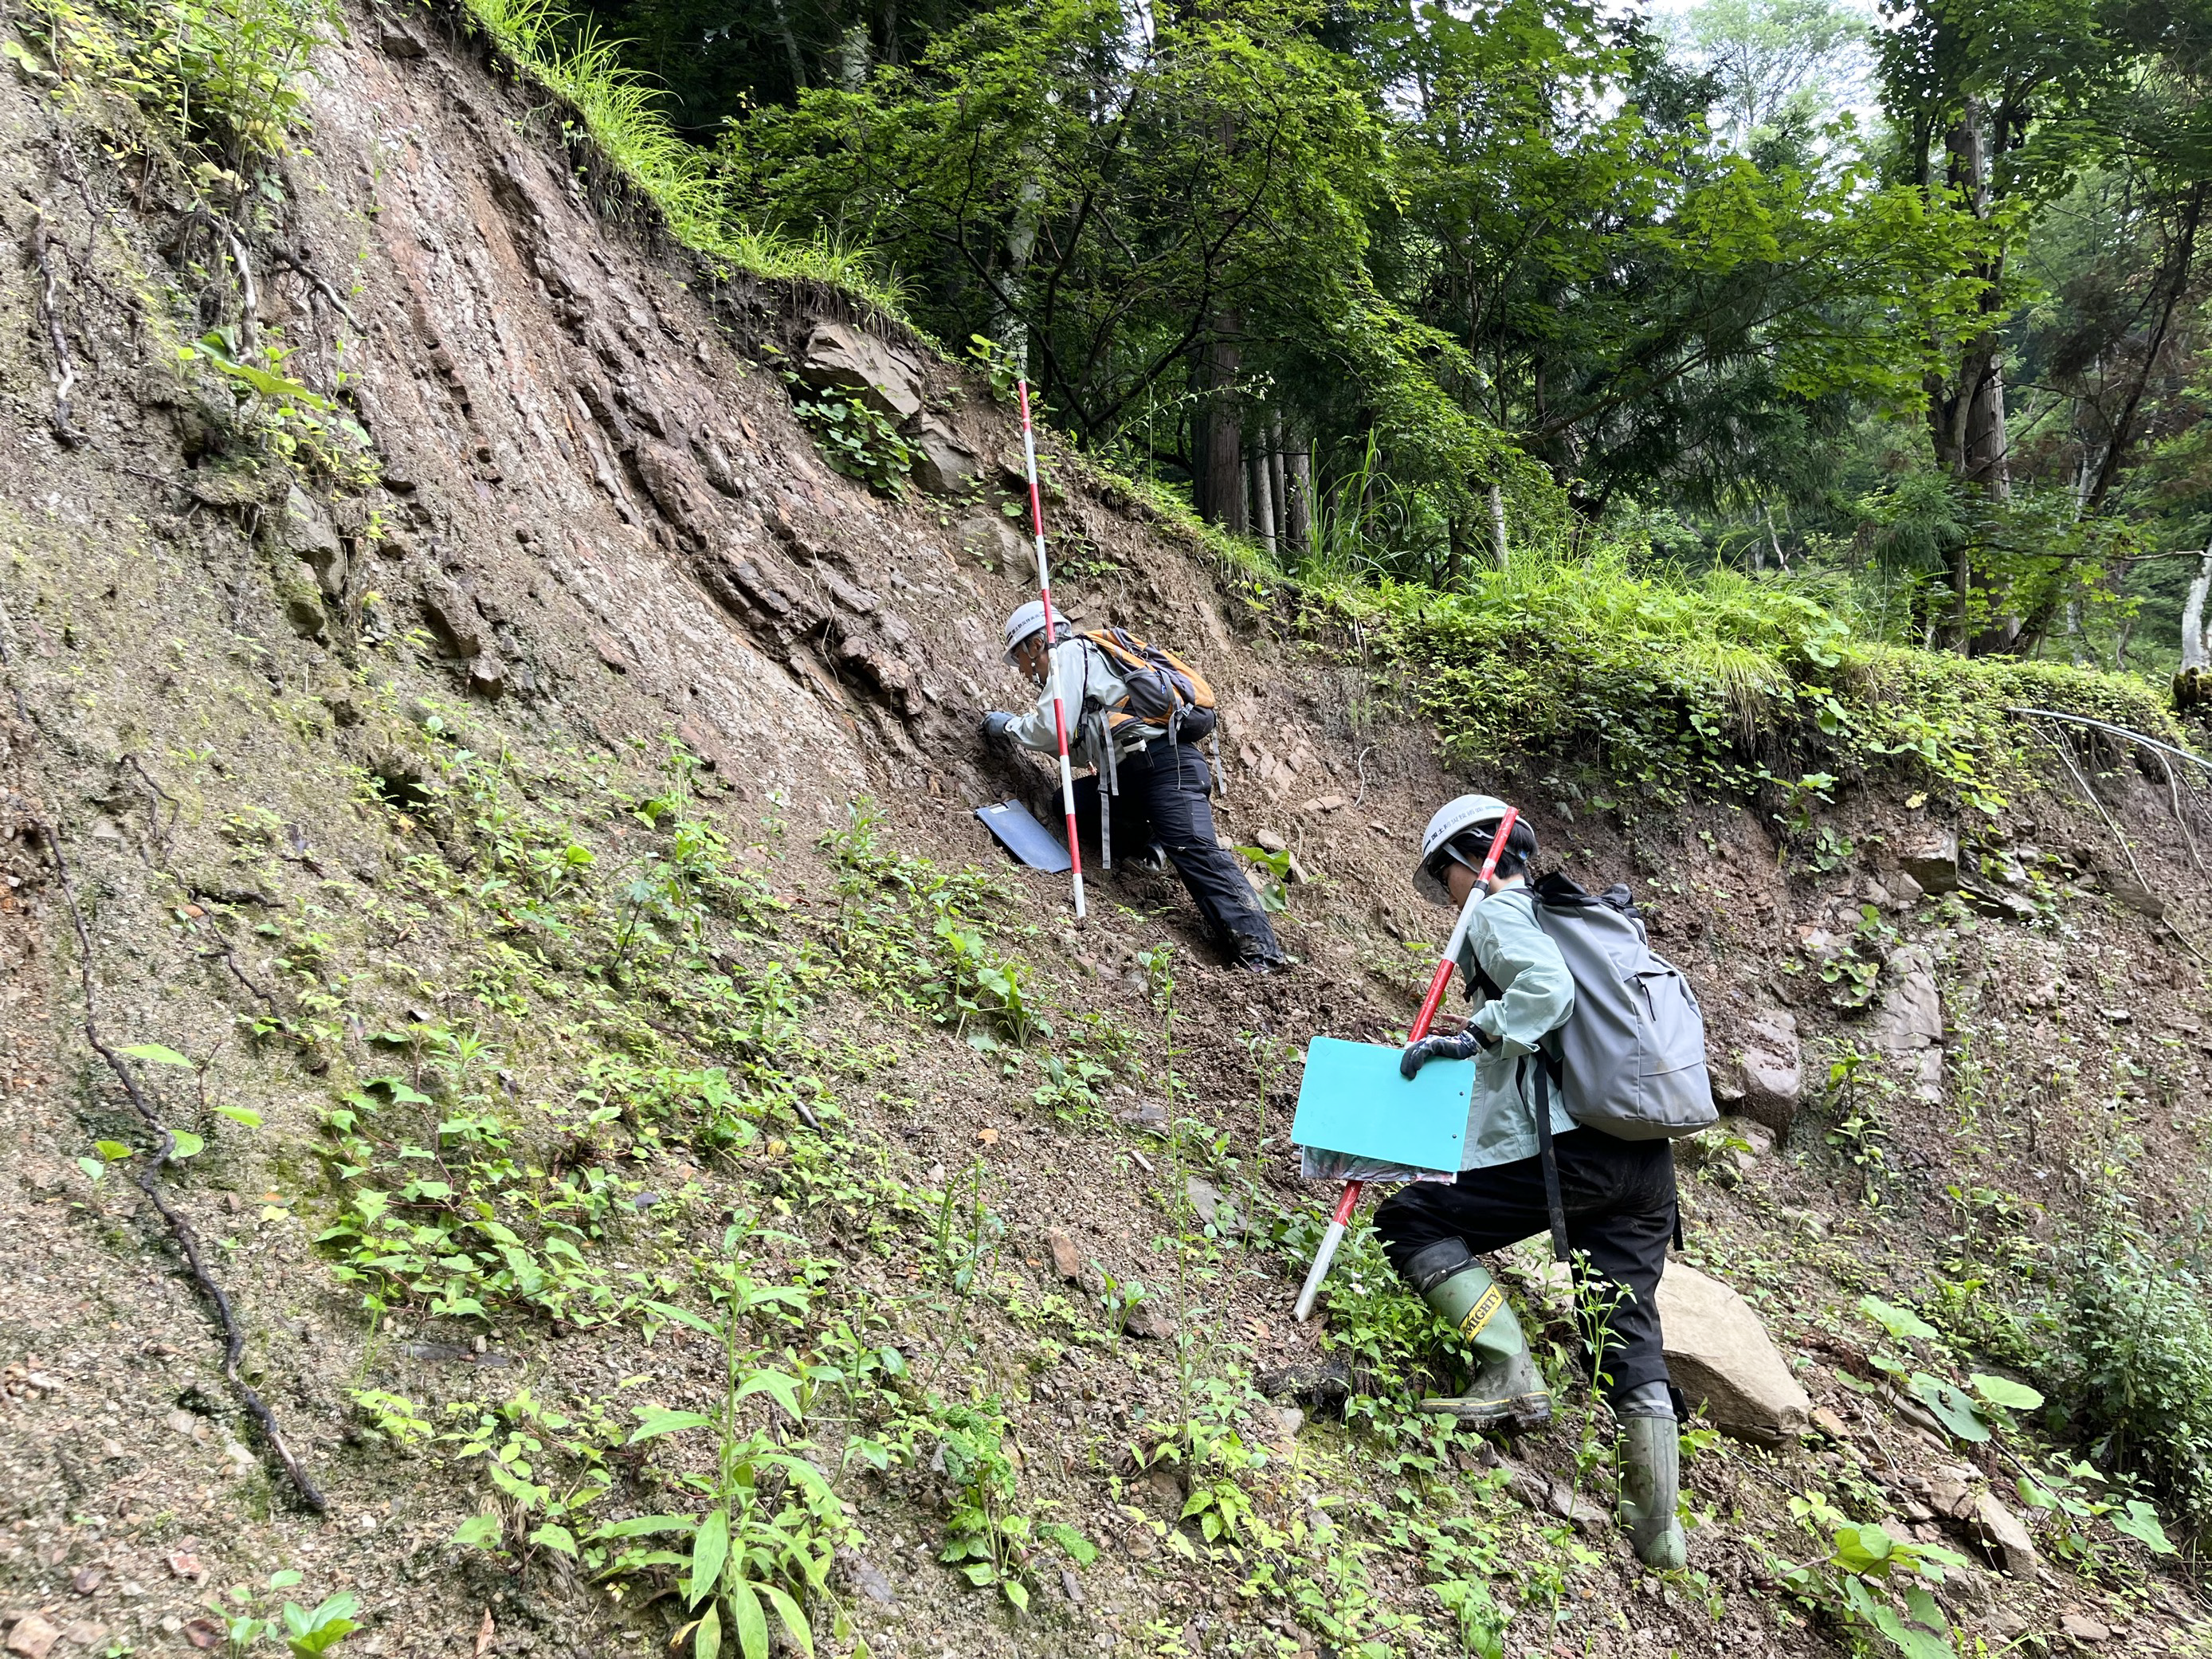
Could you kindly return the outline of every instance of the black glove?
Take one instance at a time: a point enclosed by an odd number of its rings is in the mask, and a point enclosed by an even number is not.
[[[1408,1080],[1413,1079],[1426,1063],[1434,1059],[1466,1060],[1473,1058],[1481,1045],[1480,1035],[1472,1027],[1457,1036],[1433,1036],[1409,1043],[1402,1053],[1400,1066],[1401,1075]]]
[[[1011,713],[1001,711],[990,711],[986,714],[981,722],[981,730],[983,738],[988,741],[1006,741],[1009,730],[1016,717]]]

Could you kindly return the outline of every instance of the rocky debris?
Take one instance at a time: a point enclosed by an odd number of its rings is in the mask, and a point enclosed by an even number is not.
[[[16,1617],[6,1639],[5,1651],[19,1659],[45,1659],[61,1636],[60,1630],[38,1612],[26,1612]]]
[[[849,1547],[838,1550],[835,1561],[835,1576],[841,1588],[882,1612],[896,1611],[898,1606],[897,1597],[887,1575],[866,1557]]]
[[[422,608],[427,621],[452,656],[463,659],[476,658],[485,648],[482,622],[472,599],[456,580],[442,574],[429,574],[423,579],[421,590]]]
[[[1295,1401],[1311,1407],[1340,1408],[1353,1390],[1353,1379],[1348,1365],[1343,1360],[1299,1360],[1260,1375],[1255,1382],[1261,1393],[1275,1401]]]
[[[271,543],[279,555],[295,558],[308,566],[322,594],[334,600],[343,598],[347,584],[347,559],[339,535],[329,515],[295,484],[289,489],[278,512],[270,517]]]
[[[1774,1010],[1748,1024],[1737,1060],[1743,1091],[1741,1109],[1745,1115],[1779,1134],[1787,1132],[1796,1114],[1803,1096],[1803,1073],[1800,1043],[1795,1017],[1785,1011]]]
[[[2106,892],[2126,906],[2154,921],[2164,918],[2166,908],[2166,901],[2129,874],[2108,869],[2099,872],[2099,884]]]
[[[1287,1450],[1305,1423],[1305,1412],[1295,1406],[1271,1406],[1253,1408],[1252,1414],[1256,1435],[1262,1443],[1279,1450]]]
[[[1061,1229],[1048,1230],[1045,1235],[1045,1244],[1054,1273],[1063,1280],[1075,1281],[1084,1271],[1085,1261],[1082,1253],[1070,1235]]]
[[[922,390],[920,367],[905,356],[858,327],[833,322],[817,323],[799,356],[799,375],[805,383],[818,390],[837,389],[854,392],[869,406],[902,422],[921,411]]]
[[[2101,1644],[2111,1639],[2113,1633],[2112,1628],[2094,1617],[2073,1612],[2062,1613],[2060,1623],[2062,1629],[2066,1635],[2078,1641],[2088,1644]]]
[[[1850,1438],[1850,1430],[1839,1415],[1829,1407],[1816,1407],[1810,1413],[1810,1426],[1838,1444]]]
[[[1756,1443],[1778,1446],[1804,1432],[1809,1425],[1810,1401],[1750,1306],[1731,1287],[1680,1261],[1670,1261],[1658,1288],[1658,1309],[1664,1333],[1666,1358],[1673,1381],[1694,1407],[1729,1436]]]
[[[1948,831],[1935,831],[1923,836],[1900,849],[1898,859],[1901,871],[1927,894],[1939,896],[1955,890],[1960,884],[1960,854],[1957,835]]]
[[[1266,853],[1279,854],[1287,851],[1289,843],[1282,833],[1273,829],[1261,828],[1255,832],[1254,841]]]
[[[934,415],[925,415],[915,425],[909,438],[912,477],[918,486],[926,492],[945,495],[963,494],[982,474],[982,459],[945,422]]]
[[[1550,1513],[1567,1521],[1578,1531],[1588,1536],[1609,1529],[1613,1523],[1612,1516],[1604,1507],[1578,1491],[1567,1480],[1555,1478],[1547,1489],[1542,1507]]]
[[[1908,944],[1892,951],[1885,963],[1885,988],[1868,1024],[1869,1045],[1891,1060],[1916,1073],[1917,1093],[1925,1100],[1942,1099],[1943,1014],[1932,957],[1925,946]]]
[[[2039,1564],[2038,1552],[2023,1522],[1991,1492],[1983,1492],[1975,1496],[1967,1523],[2008,1576],[2031,1581],[2035,1577]]]
[[[1208,1182],[1194,1176],[1186,1177],[1186,1194],[1201,1222],[1212,1229],[1218,1237],[1228,1239],[1242,1236],[1246,1228],[1238,1204]]]
[[[709,483],[688,454],[663,444],[641,444],[634,455],[639,477],[653,502],[673,527],[697,544],[712,541],[720,526]]]
[[[1126,1334],[1141,1339],[1164,1341],[1173,1338],[1176,1328],[1173,1318],[1159,1303],[1149,1296],[1139,1300],[1128,1310],[1124,1324]]]
[[[1002,517],[980,514],[959,523],[955,532],[961,551],[973,562],[1005,576],[1019,586],[1035,580],[1036,568],[1034,549],[1009,520]]]

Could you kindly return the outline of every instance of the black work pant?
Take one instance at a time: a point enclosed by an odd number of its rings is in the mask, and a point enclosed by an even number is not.
[[[1280,954],[1273,930],[1232,854],[1219,846],[1209,801],[1212,777],[1203,751],[1193,743],[1170,744],[1163,739],[1121,758],[1118,767],[1119,792],[1110,800],[1110,831],[1115,858],[1134,856],[1156,842],[1162,847],[1219,940],[1235,954]],[[1076,781],[1078,830],[1086,845],[1096,848],[1100,838],[1099,780],[1094,776]]]
[[[1555,1137],[1555,1150],[1570,1248],[1588,1257],[1595,1293],[1577,1299],[1599,1305],[1583,1319],[1586,1363],[1600,1371],[1602,1391],[1612,1399],[1650,1382],[1668,1381],[1656,1297],[1678,1217],[1671,1143],[1665,1139],[1631,1142],[1586,1127]],[[1411,1257],[1427,1246],[1457,1237],[1476,1254],[1497,1250],[1550,1229],[1540,1158],[1534,1158],[1462,1172],[1455,1183],[1417,1182],[1401,1187],[1378,1207],[1374,1222],[1388,1257],[1402,1275]],[[1601,1335],[1602,1356],[1594,1353]]]

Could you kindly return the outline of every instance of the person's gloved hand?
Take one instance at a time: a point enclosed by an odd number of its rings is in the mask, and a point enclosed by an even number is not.
[[[1006,740],[1008,732],[1016,717],[1012,714],[1003,711],[986,712],[981,726],[981,735],[986,741],[1002,742]]]
[[[1413,1079],[1428,1061],[1437,1059],[1466,1060],[1473,1057],[1481,1045],[1479,1036],[1471,1026],[1466,1032],[1454,1036],[1431,1036],[1408,1044],[1402,1053],[1400,1066],[1401,1075],[1408,1080]]]

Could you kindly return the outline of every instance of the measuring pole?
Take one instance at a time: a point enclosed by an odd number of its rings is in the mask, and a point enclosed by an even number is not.
[[[1517,818],[1517,810],[1509,807],[1495,831],[1475,885],[1462,908],[1409,1033],[1408,1043],[1425,1038],[1440,1006],[1475,912]],[[1365,1182],[1356,1178],[1346,1182],[1294,1308],[1294,1318],[1302,1323],[1311,1317],[1318,1294],[1361,1196]]]
[[[1071,763],[1067,719],[1055,650],[1056,618],[1050,594],[1048,559],[1031,417],[1026,380],[1017,381],[1035,543],[1035,555],[1045,624],[1046,660],[1053,690],[1056,738],[1067,848],[1071,860],[1073,909],[1078,921],[1086,916]]]

